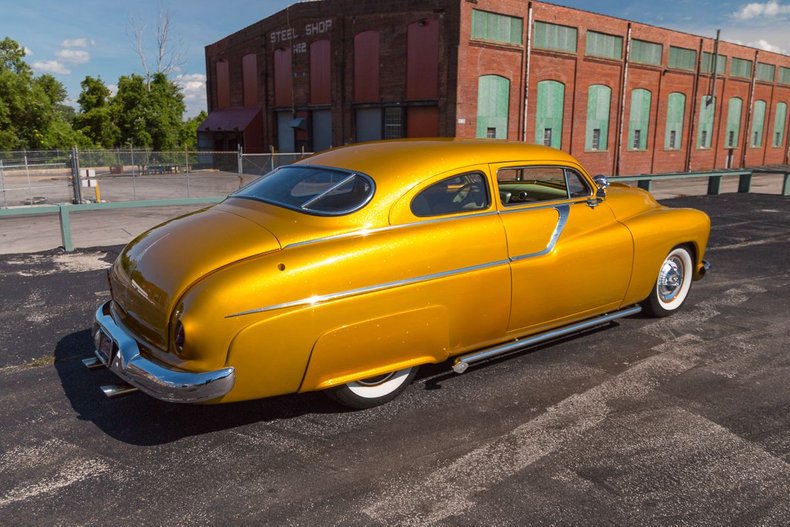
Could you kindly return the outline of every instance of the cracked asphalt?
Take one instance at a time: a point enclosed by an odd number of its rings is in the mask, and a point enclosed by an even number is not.
[[[79,360],[91,355],[90,324],[94,309],[108,296],[105,273],[120,247],[0,256],[0,525],[134,525],[254,524],[277,525],[789,525],[790,515],[790,198],[770,195],[726,194],[667,200],[669,206],[694,206],[711,214],[713,225],[708,258],[714,264],[709,276],[693,285],[688,302],[678,314],[661,321],[638,316],[454,374],[447,363],[426,368],[400,398],[382,407],[351,413],[316,393],[221,406],[185,406],[163,403],[139,393],[106,401],[97,386],[114,381],[109,371],[87,371]]]

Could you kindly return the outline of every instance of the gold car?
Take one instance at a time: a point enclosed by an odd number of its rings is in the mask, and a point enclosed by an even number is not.
[[[608,184],[602,175],[592,179],[574,158],[558,150],[520,143],[456,140],[407,140],[361,144],[328,151],[269,173],[210,208],[169,221],[139,236],[124,249],[109,272],[112,300],[98,308],[94,326],[95,360],[85,359],[88,366],[107,366],[126,382],[156,398],[176,402],[229,402],[324,389],[341,403],[359,408],[388,402],[408,386],[420,365],[454,359],[453,369],[460,373],[473,363],[644,310],[660,317],[678,310],[687,297],[692,280],[701,278],[709,265],[703,259],[710,228],[709,218],[699,210],[666,208],[640,189]],[[127,391],[124,385],[104,387],[109,396]]]

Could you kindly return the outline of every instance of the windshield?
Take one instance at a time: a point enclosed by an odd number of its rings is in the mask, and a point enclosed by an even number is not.
[[[374,187],[372,179],[366,175],[338,169],[299,165],[292,165],[279,168],[240,190],[231,196],[258,200],[311,214],[330,215],[341,215],[350,213],[363,207],[373,197]]]

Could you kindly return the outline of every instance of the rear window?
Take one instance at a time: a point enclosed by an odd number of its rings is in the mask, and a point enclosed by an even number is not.
[[[356,211],[368,203],[372,197],[375,189],[373,181],[369,176],[349,171],[322,167],[294,165],[277,169],[236,192],[231,196],[257,200],[310,214],[327,215],[343,215]]]

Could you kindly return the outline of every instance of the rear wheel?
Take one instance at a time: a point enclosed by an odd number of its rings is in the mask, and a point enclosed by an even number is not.
[[[642,302],[642,306],[647,313],[657,317],[665,317],[679,309],[687,297],[692,282],[693,260],[689,249],[683,245],[673,249],[666,257],[659,270],[656,282],[650,295],[646,300]]]
[[[357,409],[369,408],[389,402],[400,394],[411,383],[417,372],[417,366],[352,382],[327,391],[327,395],[343,405]]]

